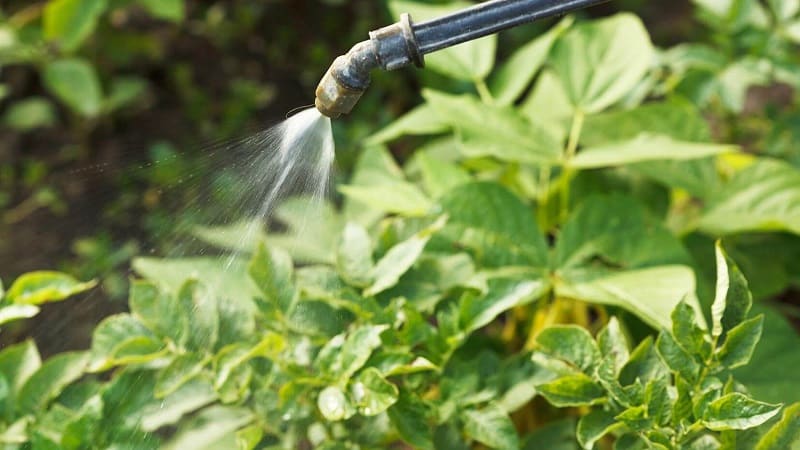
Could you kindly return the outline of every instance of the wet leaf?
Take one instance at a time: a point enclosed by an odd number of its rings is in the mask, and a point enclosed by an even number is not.
[[[15,280],[6,293],[6,301],[11,303],[20,304],[37,305],[49,302],[61,301],[71,296],[90,289],[96,285],[95,281],[81,282],[70,276],[62,273],[49,271],[28,272]]]
[[[385,379],[377,369],[369,367],[363,370],[352,380],[349,388],[351,397],[355,402],[360,414],[366,416],[374,416],[383,413],[397,401],[399,394],[398,388],[393,384]]]

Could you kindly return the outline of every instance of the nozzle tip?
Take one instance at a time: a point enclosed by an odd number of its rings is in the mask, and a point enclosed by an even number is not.
[[[335,67],[339,64],[346,64],[348,60],[347,57],[340,57],[334,63],[321,80],[316,90],[315,106],[322,114],[332,118],[336,118],[343,114],[350,113],[363,94],[363,90],[353,88],[341,82],[337,77]]]

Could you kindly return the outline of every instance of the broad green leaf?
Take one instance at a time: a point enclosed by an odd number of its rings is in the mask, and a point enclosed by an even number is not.
[[[137,100],[141,99],[146,90],[148,85],[146,80],[138,77],[126,76],[128,77],[118,77],[113,79],[109,91],[107,98],[104,99],[103,105],[104,111],[112,111],[125,106]]]
[[[0,351],[0,375],[4,382],[7,393],[3,402],[2,412],[6,420],[9,421],[14,417],[13,415],[18,406],[18,401],[23,387],[33,374],[37,372],[42,364],[38,349],[32,340],[27,340],[21,343],[9,346]]]
[[[31,414],[39,412],[43,408],[47,406],[48,402],[55,398],[70,384],[82,376],[87,365],[89,354],[85,352],[67,352],[55,356],[49,359],[35,372],[30,376],[22,387],[19,393],[18,412],[24,414]]]
[[[263,229],[265,225],[259,220],[241,220],[228,225],[220,226],[195,226],[190,230],[190,234],[204,242],[223,249],[246,253],[253,253],[260,243],[266,241],[267,236]]]
[[[397,401],[399,394],[397,386],[385,379],[377,369],[370,367],[361,371],[352,381],[350,385],[350,391],[351,397],[355,402],[360,414],[366,416],[374,416],[383,413]]]
[[[646,405],[635,406],[627,408],[623,411],[615,416],[614,419],[623,423],[628,428],[638,432],[643,432],[653,426],[652,418],[648,417],[648,413]]]
[[[185,283],[178,293],[178,302],[181,313],[189,323],[187,338],[185,342],[187,347],[197,352],[209,352],[213,350],[219,335],[219,314],[218,299],[213,291],[196,281],[190,280]]]
[[[536,337],[537,346],[542,352],[573,364],[584,372],[588,372],[598,364],[601,358],[601,354],[597,344],[587,330],[577,325],[563,325],[546,328]]]
[[[492,35],[468,42],[424,56],[427,68],[450,77],[463,80],[483,80],[490,72],[494,64],[497,41],[497,35]],[[450,2],[445,5],[428,5],[423,3],[400,0],[392,0],[387,3],[394,18],[399,18],[401,13],[409,13],[414,22],[421,22],[445,16],[453,12],[474,5],[463,1]]]
[[[75,112],[86,117],[95,117],[101,112],[102,100],[103,96],[98,76],[93,66],[85,60],[74,58],[62,59],[51,62],[45,66],[43,74],[43,81],[48,90]]]
[[[694,294],[695,288],[695,279],[693,270],[689,266],[675,265],[665,265],[656,267],[618,272],[593,277],[586,282],[565,280],[555,286],[557,295],[594,303],[617,306],[633,313],[642,320],[655,328],[667,328],[671,326],[670,313],[679,302],[687,301],[694,306],[696,310],[700,309],[699,303]]]
[[[254,420],[252,412],[243,408],[220,406],[213,406],[203,410],[188,423],[181,427],[180,431],[162,448],[166,450],[174,450],[193,449],[200,450],[221,448],[215,445],[217,441],[245,426]]]
[[[487,182],[479,182],[459,186],[444,196],[440,201],[442,210],[449,215],[448,225],[442,233],[473,252],[476,260],[487,266],[496,267],[511,265],[522,265],[543,268],[547,266],[548,250],[544,235],[540,230],[533,213],[520,199],[499,184]]]
[[[388,327],[387,325],[362,326],[347,334],[338,335],[328,341],[318,354],[315,365],[320,372],[338,381],[347,380],[365,364],[374,350],[378,348],[382,342],[380,336]]]
[[[563,80],[566,91],[574,107],[588,113],[597,113],[617,102],[633,89],[649,68],[655,53],[646,29],[636,16],[629,14],[619,14],[610,18],[580,24],[572,28],[556,42],[550,56],[550,63],[558,77]]]
[[[458,186],[469,183],[472,179],[466,171],[456,164],[446,162],[429,155],[425,152],[418,152],[415,155],[414,160],[420,169],[423,185],[430,196],[435,199],[439,198]]]
[[[676,307],[671,314],[672,326],[672,333],[677,343],[691,354],[700,356],[706,360],[710,354],[711,348],[706,336],[707,332],[700,326],[698,312],[685,302],[681,301]]]
[[[184,0],[137,0],[149,13],[155,17],[168,20],[175,22],[180,22],[184,19],[185,11]]]
[[[780,412],[781,405],[777,405],[756,401],[740,393],[733,393],[722,396],[709,405],[703,417],[703,424],[710,429],[717,431],[728,430],[742,430],[752,428],[762,424]]]
[[[344,229],[337,253],[337,269],[342,279],[352,285],[359,286],[366,286],[372,281],[370,276],[372,272],[374,264],[372,258],[372,244],[370,236],[362,226],[354,223],[348,223]]]
[[[519,439],[513,423],[507,413],[502,408],[491,402],[489,405],[479,410],[469,409],[464,411],[461,415],[464,422],[464,430],[467,436],[491,448],[502,449],[514,449],[519,448]]]
[[[177,356],[165,367],[159,372],[155,387],[154,394],[156,398],[164,398],[172,394],[193,378],[199,375],[207,361],[202,359],[200,355],[192,353],[186,353]]]
[[[214,381],[214,386],[218,391],[225,392],[235,391],[231,396],[238,395],[239,388],[245,388],[248,386],[235,386],[241,378],[250,378],[242,375],[251,368],[243,366],[253,358],[262,357],[274,360],[286,348],[286,340],[279,334],[272,332],[266,332],[260,342],[254,346],[240,342],[229,345],[222,349],[215,355],[213,362],[215,374]]]
[[[356,412],[355,408],[350,402],[343,391],[338,386],[329,386],[320,392],[317,399],[317,405],[322,416],[329,421],[338,421],[345,420],[353,416]]]
[[[213,402],[217,397],[210,383],[200,378],[195,378],[185,383],[174,392],[164,398],[149,404],[143,408],[141,426],[144,431],[151,432],[165,426],[175,424],[185,415]]]
[[[133,280],[131,284],[129,296],[129,305],[132,315],[158,336],[171,338],[175,343],[182,343],[186,339],[192,316],[184,314],[179,307],[177,297],[160,292],[157,286],[147,281]]]
[[[542,124],[555,137],[560,140],[566,139],[569,123],[574,113],[574,109],[561,80],[551,69],[544,69],[538,78],[531,92],[520,107],[520,113],[526,117],[529,121]]]
[[[708,208],[699,221],[698,229],[712,234],[724,235],[749,231],[777,231],[782,230],[800,234],[800,170],[784,162],[762,158],[751,166],[739,172],[715,195],[710,199]]]
[[[629,359],[630,353],[627,340],[621,328],[619,320],[615,317],[611,317],[606,326],[598,333],[597,340],[598,348],[603,356],[613,358],[615,375],[617,375],[619,371]]]
[[[428,420],[429,412],[427,405],[420,399],[413,394],[401,390],[398,400],[387,412],[392,423],[397,430],[403,440],[417,448],[428,450],[433,449],[432,434],[431,427]]]
[[[132,265],[135,271],[141,276],[163,288],[164,292],[176,295],[186,281],[191,279],[202,281],[204,286],[214,291],[216,295],[229,301],[236,301],[252,306],[251,299],[261,294],[254,281],[248,276],[247,264],[244,260],[234,258],[197,257],[164,259],[139,257],[133,260]]]
[[[510,107],[494,107],[483,104],[476,97],[467,95],[456,96],[431,90],[424,90],[423,96],[435,111],[446,120],[457,133],[461,141],[461,152],[468,157],[480,157],[491,156],[503,161],[536,164],[553,164],[559,161],[561,154],[561,146],[557,139],[541,126],[529,121]]]
[[[92,339],[91,360],[88,370],[92,372],[97,372],[105,370],[117,365],[122,365],[146,362],[154,359],[161,355],[164,346],[151,331],[131,316],[127,314],[119,314],[104,319],[94,330]]]
[[[39,313],[40,309],[39,307],[32,305],[7,305],[9,306],[0,307],[0,325],[19,320],[33,317]]]
[[[547,288],[545,280],[507,280],[500,279],[489,281],[488,291],[484,294],[467,293],[462,297],[459,307],[459,316],[461,328],[467,335],[487,325],[496,319],[502,313],[515,307],[529,303],[535,300],[545,292]]]
[[[800,380],[800,352],[795,351],[800,345],[800,337],[794,327],[783,314],[772,308],[761,306],[756,308],[758,312],[764,314],[766,323],[760,340],[749,364],[736,370],[733,374],[739,382],[743,383],[756,398],[773,403],[782,402],[800,402],[800,390],[795,388]]]
[[[2,118],[2,123],[11,128],[22,131],[27,131],[50,126],[56,123],[56,114],[52,104],[47,99],[40,97],[29,97],[24,100],[19,101],[10,105]]]
[[[510,105],[514,103],[530,84],[536,74],[543,66],[555,41],[573,24],[575,18],[568,16],[547,32],[539,36],[533,41],[514,52],[499,70],[495,71],[490,80],[489,86],[493,94],[495,103],[502,105]]]
[[[416,185],[403,181],[369,186],[359,186],[351,185],[341,186],[337,189],[347,197],[365,204],[378,211],[384,211],[390,213],[395,213],[411,217],[422,216],[429,212],[432,205],[430,200]]]
[[[708,124],[697,108],[688,101],[675,100],[649,103],[632,109],[609,111],[587,117],[581,132],[580,141],[583,146],[594,147],[612,143],[628,141],[644,133],[652,135],[670,136],[677,141],[694,142],[708,142],[712,140]]]
[[[602,410],[594,410],[584,416],[579,420],[576,431],[577,440],[584,449],[593,449],[595,443],[604,436],[613,431],[621,425],[615,420],[614,416]]]
[[[717,271],[717,277],[715,297],[711,308],[712,316],[712,335],[718,338],[745,320],[752,306],[752,295],[749,290],[747,281],[733,260],[727,254],[719,241],[715,247]]]
[[[284,314],[288,314],[296,302],[296,291],[292,281],[293,271],[293,264],[289,254],[280,249],[270,248],[261,243],[247,268],[251,278],[256,284],[261,292],[262,301],[275,307]]]
[[[800,442],[800,402],[784,408],[782,418],[766,432],[757,443],[755,450],[781,450],[791,448],[792,445]]]
[[[64,50],[72,51],[78,48],[84,40],[90,36],[96,27],[98,19],[103,13],[107,6],[107,0],[53,0],[46,4],[43,15],[43,29],[45,38],[50,41],[57,41]]]
[[[432,235],[438,231],[445,225],[447,217],[443,216],[405,241],[401,242],[389,249],[386,253],[376,264],[370,273],[370,277],[373,281],[371,285],[363,291],[365,296],[373,296],[395,285],[403,274],[407,272],[420,256]]]
[[[605,392],[603,388],[595,382],[588,376],[582,373],[578,373],[562,377],[550,382],[537,386],[537,391],[553,405],[560,408],[567,407],[590,406],[604,401]]]
[[[763,328],[764,316],[761,315],[744,321],[728,331],[724,342],[722,346],[719,350],[719,360],[722,365],[731,369],[747,365],[751,359],[762,333]]]
[[[700,368],[698,363],[691,354],[690,354],[676,342],[674,337],[664,329],[659,335],[656,342],[656,349],[666,364],[672,371],[693,382],[697,380]]]
[[[723,153],[734,152],[738,150],[736,146],[679,141],[667,136],[662,135],[640,134],[632,140],[583,149],[569,162],[570,166],[582,169],[589,169],[627,165],[646,161],[661,160],[686,160],[702,158]]]
[[[422,104],[396,119],[387,126],[376,133],[367,138],[365,142],[366,145],[376,145],[391,141],[403,136],[410,135],[431,135],[445,133],[449,128],[448,123],[440,118],[440,115],[428,104]]]
[[[385,184],[395,184],[405,182],[403,173],[388,150],[380,145],[364,149],[355,165],[353,175],[349,181],[349,186],[370,187]],[[385,216],[385,212],[381,210],[375,210],[373,207],[350,197],[345,198],[344,215],[348,221],[353,221],[367,227]],[[335,244],[338,234],[333,236],[331,242]],[[340,230],[345,224],[341,224],[335,229]],[[305,208],[298,213],[305,213]],[[320,229],[317,233],[324,231]]]
[[[61,301],[73,295],[90,289],[96,285],[95,281],[81,282],[70,276],[59,272],[45,271],[25,273],[14,281],[7,292],[5,298],[7,302],[16,304],[37,305],[49,302]]]
[[[633,384],[638,378],[643,383],[648,383],[652,380],[662,379],[669,375],[668,370],[659,356],[655,348],[652,337],[648,336],[631,352],[630,358],[620,373],[619,380],[624,387]]]

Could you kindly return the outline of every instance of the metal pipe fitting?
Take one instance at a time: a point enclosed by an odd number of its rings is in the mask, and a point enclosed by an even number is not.
[[[424,67],[424,55],[532,21],[562,15],[572,11],[608,1],[604,0],[490,0],[446,16],[415,25],[408,14],[402,14],[400,22],[369,33],[370,39],[356,45],[347,54],[336,59],[317,87],[315,105],[322,114],[332,118],[336,118],[351,111],[369,85],[371,70],[379,67],[385,70],[393,70],[413,64],[419,67]]]
[[[400,22],[371,32],[369,40],[356,44],[346,55],[336,58],[320,82],[316,90],[315,106],[323,114],[332,118],[336,118],[351,111],[369,85],[371,70],[379,67],[385,70],[393,70],[413,64],[423,68],[424,63],[422,55],[418,50],[410,16],[403,13]]]

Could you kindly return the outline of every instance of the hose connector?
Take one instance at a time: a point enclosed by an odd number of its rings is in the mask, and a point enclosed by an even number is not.
[[[336,58],[320,82],[316,90],[315,106],[325,116],[336,118],[351,111],[369,85],[371,70],[379,67],[385,70],[394,70],[413,64],[419,67],[424,67],[424,60],[417,43],[414,33],[410,16],[404,13],[398,23],[370,32],[370,39],[357,44],[345,55]]]

